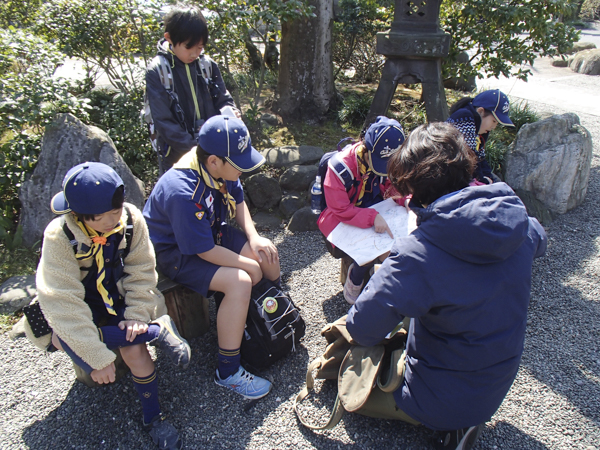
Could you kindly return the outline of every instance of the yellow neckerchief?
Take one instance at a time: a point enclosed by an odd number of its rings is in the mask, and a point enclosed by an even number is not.
[[[361,184],[358,188],[359,192],[355,205],[360,207],[366,188],[366,186],[371,174],[373,172],[370,168],[367,161],[368,155],[368,150],[364,144],[359,144],[356,150],[357,165],[358,167],[358,173],[361,178]]]
[[[196,152],[196,148],[195,147],[180,158],[178,162],[174,164],[173,168],[178,169],[191,169],[196,171],[201,176],[203,181],[207,186],[220,192],[223,196],[228,208],[228,215],[230,220],[235,218],[236,212],[236,203],[234,198],[227,190],[225,183],[214,178],[203,165],[199,163]]]
[[[190,71],[188,64],[184,63],[189,84],[190,84],[190,89],[195,108],[196,118],[195,116],[194,122],[201,117],[199,110],[198,102],[197,98],[196,93],[195,83],[193,83]],[[168,50],[172,55],[176,56],[172,50],[170,44]],[[174,66],[174,59],[173,61],[173,68]]]
[[[112,315],[118,315],[114,309],[114,303],[112,297],[102,283],[105,277],[103,249],[108,237],[119,232],[125,228],[125,223],[123,219],[120,220],[118,225],[111,231],[100,236],[96,231],[88,227],[83,223],[76,219],[77,224],[84,234],[90,238],[93,243],[88,253],[75,255],[78,260],[86,260],[94,257],[97,267],[97,275],[96,286],[103,299],[107,311]]]

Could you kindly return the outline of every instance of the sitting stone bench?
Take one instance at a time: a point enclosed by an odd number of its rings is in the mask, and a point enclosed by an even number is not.
[[[173,320],[181,336],[188,340],[202,335],[208,331],[210,327],[209,306],[209,300],[201,295],[177,283],[162,275],[159,275],[159,280],[157,287],[164,295],[168,313]],[[115,361],[116,374],[115,381],[117,381],[129,372],[129,368],[123,360],[119,349],[112,350],[118,357]],[[86,372],[74,363],[73,364],[77,380],[90,387],[95,387],[102,386],[94,381]]]

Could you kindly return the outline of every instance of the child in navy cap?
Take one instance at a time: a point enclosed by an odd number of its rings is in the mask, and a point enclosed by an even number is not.
[[[363,141],[348,146],[329,160],[328,167],[323,184],[323,190],[327,205],[318,219],[318,226],[324,237],[328,236],[340,222],[363,228],[374,227],[376,232],[381,233],[387,232],[392,238],[392,233],[384,218],[373,209],[369,207],[393,195],[391,184],[387,178],[387,163],[391,155],[398,151],[405,139],[403,128],[398,121],[380,115],[366,131]],[[361,291],[365,274],[370,269],[370,265],[360,266],[353,262],[349,269],[343,292],[348,303],[353,304]],[[342,258],[345,254],[326,240],[326,244],[333,257]],[[352,186],[347,190],[343,179],[350,174],[353,181]]]
[[[242,173],[251,171],[261,166],[265,160],[252,146],[248,130],[240,119],[219,115],[208,119],[200,130],[197,147],[186,154],[158,180],[144,208],[144,215],[148,224],[151,239],[156,250],[159,270],[173,280],[205,296],[209,296],[209,291],[219,291],[225,295],[217,311],[218,354],[218,367],[214,379],[217,384],[228,388],[249,399],[261,398],[270,392],[271,383],[246,371],[240,364],[240,350],[252,287],[264,277],[279,284],[280,270],[277,248],[271,241],[258,235],[246,204],[239,178]],[[230,224],[234,219],[241,231]]]
[[[145,343],[156,345],[169,354],[174,363],[184,368],[188,366],[191,354],[189,345],[178,333],[174,323],[166,313],[166,307],[161,293],[156,288],[157,278],[154,253],[142,214],[134,205],[124,202],[124,182],[113,169],[103,163],[87,162],[71,168],[63,179],[63,190],[52,199],[51,210],[61,216],[54,219],[45,230],[41,257],[36,278],[39,306],[47,323],[44,328],[37,322],[24,324],[28,337],[41,348],[62,350],[97,383],[103,384],[115,382],[115,353],[110,350],[119,348],[124,361],[131,370],[133,382],[142,405],[144,426],[160,449],[179,449],[182,443],[175,428],[162,416],[158,398],[158,383],[155,368]]]
[[[507,95],[497,89],[485,91],[479,94],[475,98],[467,97],[462,98],[450,108],[450,117],[446,120],[461,132],[470,148],[477,156],[477,164],[474,174],[475,184],[489,184],[500,180],[492,171],[485,158],[485,145],[490,131],[496,128],[498,124],[510,127],[515,127],[508,115],[510,105]]]

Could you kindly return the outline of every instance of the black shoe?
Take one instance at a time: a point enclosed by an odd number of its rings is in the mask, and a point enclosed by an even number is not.
[[[484,427],[484,423],[479,425],[456,430],[439,432],[435,439],[433,444],[436,450],[468,450],[472,449],[475,443]]]
[[[182,442],[178,435],[177,430],[161,415],[159,415],[154,418],[150,424],[144,424],[144,428],[150,435],[152,439],[159,449],[166,450],[178,450],[182,448]]]
[[[157,346],[162,350],[166,352],[170,355],[171,359],[176,365],[185,369],[188,367],[191,355],[191,350],[187,341],[181,337],[175,325],[170,316],[164,315],[150,323],[159,325],[160,329],[159,336],[150,342],[151,345]]]

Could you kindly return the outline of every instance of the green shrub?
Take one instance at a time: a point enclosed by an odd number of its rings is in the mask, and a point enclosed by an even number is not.
[[[580,19],[588,21],[600,20],[600,0],[585,0],[581,8],[580,15]]]
[[[132,90],[126,94],[108,89],[95,89],[89,93],[92,109],[90,116],[90,122],[108,133],[119,153],[135,175],[143,180],[152,180],[157,178],[158,170],[158,164],[156,155],[150,144],[148,133],[145,124],[141,124],[139,113],[143,104],[143,89]]]
[[[336,78],[342,78],[346,70],[352,69],[353,73],[352,78],[355,82],[369,83],[378,79],[385,60],[382,56],[376,54],[376,36],[377,32],[389,30],[393,14],[393,3],[379,0],[339,0],[338,5],[338,10],[333,28],[333,59]]]
[[[21,185],[33,171],[40,152],[41,139],[45,126],[53,120],[57,113],[69,112],[83,120],[87,119],[87,100],[74,95],[74,87],[66,80],[53,77],[55,69],[64,60],[64,56],[52,45],[24,30],[18,30],[11,26],[8,30],[0,30],[0,213],[7,221],[0,225],[0,232],[15,231],[20,205],[18,198],[18,190]]]
[[[342,124],[346,123],[355,126],[361,126],[367,116],[371,106],[372,100],[372,96],[368,94],[357,94],[353,93],[348,95],[344,98],[342,106],[338,113],[338,119]]]
[[[526,102],[521,101],[517,103],[512,103],[510,106],[509,116],[515,127],[507,127],[499,126],[491,132],[485,145],[486,159],[490,166],[495,173],[501,174],[504,169],[504,159],[510,145],[514,140],[520,128],[527,123],[532,123],[538,121],[539,117]]]

